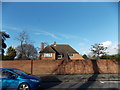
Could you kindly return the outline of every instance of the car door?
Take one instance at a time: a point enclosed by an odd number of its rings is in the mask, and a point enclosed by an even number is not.
[[[2,72],[2,70],[0,70],[0,90],[2,90],[3,86],[2,84],[3,84]]]
[[[0,90],[2,89],[2,78],[0,76]]]
[[[19,84],[19,80],[18,80],[16,75],[14,73],[7,71],[3,70],[2,73],[2,88],[8,88],[12,90],[12,89],[17,88]]]

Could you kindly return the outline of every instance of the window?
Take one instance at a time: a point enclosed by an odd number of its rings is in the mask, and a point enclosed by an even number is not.
[[[14,74],[10,72],[6,71],[2,70],[4,71],[0,71],[0,78],[10,78],[14,76],[16,78],[18,77]]]
[[[28,75],[28,74],[20,70],[13,70],[14,72],[20,75]]]
[[[69,53],[68,55],[69,57],[73,57],[74,54],[73,53]]]
[[[44,53],[44,57],[52,57],[52,53]]]
[[[58,55],[57,57],[58,59],[62,59],[62,55]]]

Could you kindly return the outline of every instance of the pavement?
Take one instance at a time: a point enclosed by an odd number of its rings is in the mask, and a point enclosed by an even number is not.
[[[45,82],[77,82],[92,81],[103,81],[101,80],[106,81],[120,81],[120,75],[118,74],[75,74],[71,75],[67,74],[69,75],[38,75],[38,77],[42,78],[42,81]]]
[[[98,89],[102,90],[100,89],[106,90],[104,89],[113,90],[120,90],[120,89],[119,85],[120,81],[89,81],[87,82],[60,82],[62,83],[58,82],[52,82],[46,83],[48,82],[44,83],[41,83],[41,85],[40,89],[46,90],[50,90],[53,89],[51,90],[56,89],[71,89],[80,90],[78,89],[88,90],[93,89],[91,90],[96,89],[94,90]]]
[[[95,90],[93,89],[97,90],[96,89],[104,90],[108,89],[106,90],[120,90],[120,85],[119,87],[120,81],[120,76],[117,74],[82,74],[78,75],[44,75],[39,77],[41,77],[43,82],[42,81],[40,89],[45,90],[51,90],[58,89],[56,90],[61,89],[59,90],[64,89],[69,89],[80,90],[78,89],[82,90],[80,89],[87,90],[92,90],[90,89]]]

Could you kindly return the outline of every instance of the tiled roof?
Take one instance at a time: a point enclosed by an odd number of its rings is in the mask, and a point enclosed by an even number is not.
[[[52,49],[56,51],[60,54],[69,53],[79,53],[71,47],[72,46],[65,44],[67,45],[64,44],[62,45],[51,45]]]
[[[41,51],[39,52],[42,53],[55,53],[55,52],[51,47],[49,44],[48,46],[47,46]]]
[[[67,44],[55,44],[57,45],[52,44],[54,45],[49,45],[46,47],[41,51],[39,52],[42,53],[55,53],[62,54],[65,55],[63,54],[74,53],[79,53],[69,45]]]

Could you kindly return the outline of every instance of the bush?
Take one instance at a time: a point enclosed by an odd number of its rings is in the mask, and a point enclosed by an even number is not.
[[[4,55],[3,60],[14,60],[14,57],[10,56],[5,56]]]
[[[120,54],[116,54],[114,55],[107,55],[101,56],[101,59],[111,59],[120,60]]]

